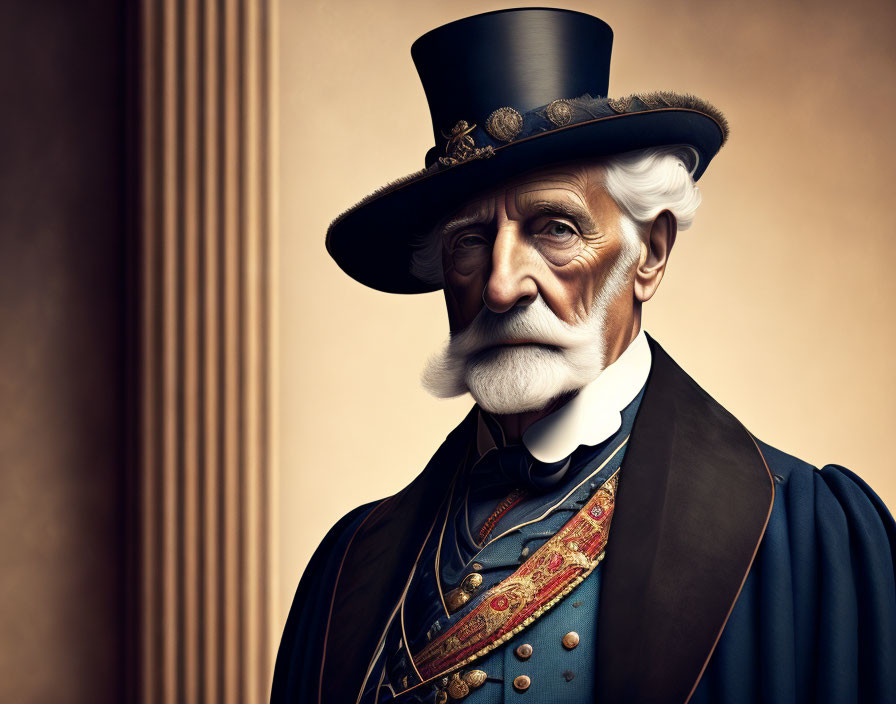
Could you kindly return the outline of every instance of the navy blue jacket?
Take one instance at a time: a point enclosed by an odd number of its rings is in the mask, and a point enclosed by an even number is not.
[[[881,500],[851,471],[830,464],[820,470],[760,442],[674,363],[652,338],[653,363],[623,465],[610,540],[602,569],[596,680],[601,704],[711,702],[896,702],[896,525]],[[431,507],[441,502],[453,471],[476,431],[473,411],[444,442],[422,473],[398,495],[353,510],[332,528],[312,558],[299,585],[277,657],[271,702],[353,704],[433,520]]]

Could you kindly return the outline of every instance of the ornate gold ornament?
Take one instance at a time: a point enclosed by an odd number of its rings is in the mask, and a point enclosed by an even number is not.
[[[545,109],[546,114],[551,123],[558,127],[562,127],[568,125],[572,120],[572,107],[569,101],[564,99],[557,99],[548,104]]]
[[[485,672],[481,670],[471,670],[466,672],[462,675],[462,679],[468,684],[471,689],[475,689],[481,686],[485,683],[487,676]]]
[[[465,120],[459,120],[447,134],[442,130],[442,135],[447,141],[445,148],[445,156],[439,159],[439,163],[445,166],[452,166],[475,158],[487,158],[493,155],[493,150],[490,145],[480,148],[476,148],[474,138],[469,134],[476,129],[476,124],[471,125]]]
[[[468,695],[470,690],[469,685],[463,680],[461,678],[459,673],[455,672],[451,677],[447,688],[447,692],[450,698],[456,700],[462,699]]]
[[[510,107],[502,107],[492,112],[489,116],[486,122],[486,130],[492,137],[499,141],[510,142],[522,131],[523,125],[523,119],[520,113],[516,110]]]
[[[460,700],[466,697],[471,691],[480,687],[485,683],[487,676],[485,672],[481,670],[471,670],[464,672],[455,672],[449,677],[444,678],[440,681],[439,688],[436,694],[436,700],[437,704],[445,704],[449,699],[454,700]]]
[[[482,576],[477,573],[471,573],[465,577],[460,586],[449,591],[445,596],[445,603],[450,613],[454,613],[470,600],[483,582]]]

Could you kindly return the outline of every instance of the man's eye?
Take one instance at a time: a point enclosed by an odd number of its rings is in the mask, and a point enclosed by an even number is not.
[[[544,234],[561,239],[578,233],[568,224],[558,221],[551,221],[547,223],[543,233]]]
[[[460,237],[455,243],[455,249],[467,249],[489,245],[485,238],[480,235],[473,234],[469,234]]]

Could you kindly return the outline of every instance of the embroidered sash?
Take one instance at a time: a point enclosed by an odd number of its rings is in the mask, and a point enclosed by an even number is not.
[[[528,626],[567,595],[591,573],[603,558],[613,512],[618,476],[618,471],[602,485],[576,515],[538,549],[511,575],[489,589],[477,605],[413,656],[414,665],[424,681],[455,668],[463,666],[495,649]]]

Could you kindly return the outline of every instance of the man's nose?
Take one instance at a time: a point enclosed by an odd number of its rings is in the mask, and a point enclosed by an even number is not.
[[[517,223],[510,223],[500,229],[494,243],[491,260],[491,270],[483,294],[483,302],[494,313],[504,313],[516,306],[524,306],[533,302],[538,294],[537,284],[533,276],[534,263],[532,258],[533,252],[520,231]]]

